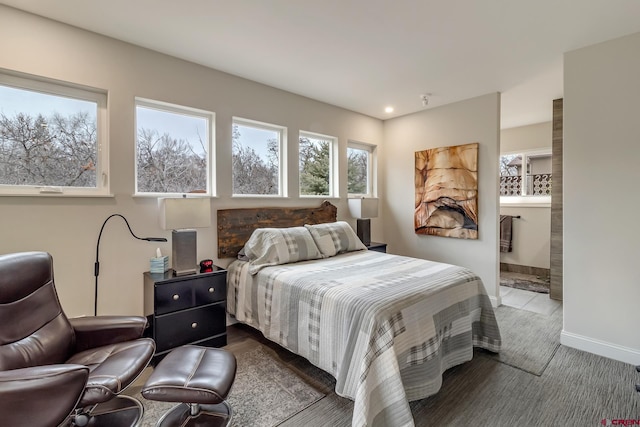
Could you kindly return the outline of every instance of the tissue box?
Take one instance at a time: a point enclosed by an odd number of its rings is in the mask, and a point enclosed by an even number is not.
[[[164,273],[169,270],[169,256],[161,256],[163,257],[150,258],[150,273]]]

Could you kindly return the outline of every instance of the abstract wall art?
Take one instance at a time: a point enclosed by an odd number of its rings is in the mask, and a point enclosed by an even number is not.
[[[463,145],[437,148],[415,152],[415,199],[414,226],[416,234],[421,234],[470,239],[478,239],[478,142]]]

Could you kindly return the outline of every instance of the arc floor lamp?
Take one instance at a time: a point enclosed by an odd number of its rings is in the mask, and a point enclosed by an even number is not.
[[[167,242],[167,238],[151,237],[140,237],[135,234],[132,230],[127,220],[123,215],[119,214],[113,214],[106,218],[101,227],[100,230],[96,246],[96,257],[94,267],[95,282],[94,297],[94,316],[97,316],[98,289],[99,263],[99,249],[101,237],[106,224],[111,218],[116,217],[120,217],[125,223],[131,235],[132,236],[137,239],[140,240],[152,242]]]

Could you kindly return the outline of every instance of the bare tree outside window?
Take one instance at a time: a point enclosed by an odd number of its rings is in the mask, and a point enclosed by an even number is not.
[[[232,186],[234,195],[280,195],[280,142],[282,138],[283,129],[264,125],[254,125],[249,121],[235,120],[232,131]]]
[[[96,187],[96,129],[95,118],[91,118],[87,112],[63,116],[57,113],[48,116],[19,113],[12,117],[0,112],[0,184],[5,185],[57,186],[66,187]]]
[[[211,123],[205,115],[195,114],[189,109],[185,109],[175,106],[156,105],[147,101],[138,103],[136,108],[137,136],[136,174],[137,178],[136,191],[142,193],[169,193],[208,192],[209,127]]]
[[[522,164],[522,155],[516,154],[509,155],[502,155],[500,158],[500,176],[516,176],[520,175],[519,170]]]
[[[81,96],[87,94],[88,98],[100,99],[103,95],[92,92],[88,94],[80,89],[71,89],[55,84],[49,84],[39,81],[32,81],[14,76],[0,75],[2,81],[16,82],[20,87],[0,84],[0,184],[3,192],[11,191],[21,193],[37,194],[40,187],[94,191],[100,186],[96,176],[100,165],[100,157],[98,151],[98,102],[92,100],[76,98],[66,92]],[[30,85],[47,90],[51,93],[28,89]],[[64,95],[59,96],[52,93],[58,91]]]

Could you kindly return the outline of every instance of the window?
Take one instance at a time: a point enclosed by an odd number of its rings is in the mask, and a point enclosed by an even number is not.
[[[192,192],[212,195],[213,135],[213,127],[214,117],[213,113],[186,107],[150,100],[136,98],[136,194],[148,193],[155,194],[180,194]]]
[[[334,146],[337,140],[333,137],[305,132],[300,132],[299,139],[299,149],[300,191],[300,196],[327,196],[332,197],[338,192],[333,189],[337,181],[334,177],[334,170],[338,171],[334,164]]]
[[[282,175],[283,155],[283,143],[286,139],[286,128],[278,126],[234,117],[232,133],[232,190],[234,196],[246,195],[261,196],[282,196],[284,187]]]
[[[96,89],[82,87],[24,75],[0,73],[0,195],[35,195],[39,194],[78,195],[88,196],[109,194],[108,167],[108,146],[106,136],[106,93]]]
[[[550,150],[536,150],[519,153],[505,154],[500,157],[500,187],[501,203],[550,203],[552,178],[551,162],[552,156]]]
[[[353,142],[349,142],[347,150],[348,172],[348,194],[360,196],[373,196],[374,191],[373,186],[374,155],[375,146]]]

